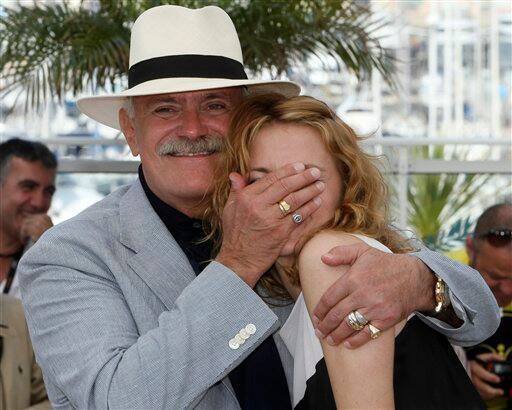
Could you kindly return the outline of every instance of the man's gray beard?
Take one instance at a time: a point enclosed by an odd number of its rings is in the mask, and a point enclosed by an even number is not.
[[[170,139],[158,148],[157,153],[160,155],[183,155],[205,153],[214,153],[223,151],[225,146],[224,138],[219,136],[202,136],[194,139],[192,139],[185,137],[178,137]]]

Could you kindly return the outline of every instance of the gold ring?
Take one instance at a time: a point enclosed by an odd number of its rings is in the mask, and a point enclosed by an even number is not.
[[[280,209],[283,214],[283,215],[287,215],[291,208],[291,207],[283,198],[278,204],[278,205]]]
[[[380,336],[381,332],[381,330],[376,327],[370,323],[369,322],[368,326],[370,334],[371,339],[376,339]]]

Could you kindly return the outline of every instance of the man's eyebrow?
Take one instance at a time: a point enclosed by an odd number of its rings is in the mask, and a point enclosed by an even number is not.
[[[150,101],[150,104],[167,103],[177,103],[177,99],[172,97],[158,97]]]
[[[155,97],[155,98],[151,100],[149,104],[154,105],[152,104],[167,103],[179,103],[178,99],[173,97],[166,96],[163,96],[159,97]],[[225,99],[229,98],[227,94],[217,92],[213,93],[208,93],[203,99],[208,100],[220,98],[225,98]]]
[[[220,98],[225,98],[225,99],[229,98],[228,94],[216,92],[214,93],[210,93],[205,96],[205,100],[208,100]]]
[[[263,167],[259,167],[257,168],[251,168],[251,171],[255,171],[264,173],[268,173],[273,172]],[[308,164],[305,164],[306,169],[315,167],[319,169],[322,172],[326,171],[324,170],[326,169],[316,164],[312,164],[306,163]]]
[[[503,274],[502,274],[499,272],[492,270],[493,271],[489,271],[488,273],[492,278],[496,280],[511,279],[507,273]]]
[[[18,184],[21,185],[26,185],[28,184],[33,185],[37,185],[35,186],[41,185],[36,180],[28,179],[25,179],[18,181]]]
[[[19,181],[18,180],[18,185],[26,185],[37,186],[37,187],[41,185],[39,182],[31,179],[24,179]],[[43,188],[46,190],[56,191],[56,187],[55,184],[51,184]]]

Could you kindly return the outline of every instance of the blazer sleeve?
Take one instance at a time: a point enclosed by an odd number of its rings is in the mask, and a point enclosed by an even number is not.
[[[461,264],[446,256],[423,247],[418,251],[411,254],[417,257],[434,272],[448,284],[451,303],[457,316],[465,322],[459,327],[455,328],[433,317],[417,312],[418,317],[429,326],[446,336],[452,344],[463,346],[469,346],[477,344],[491,336],[499,326],[500,320],[500,311],[493,294],[483,279],[479,272],[466,265]]]
[[[36,356],[47,381],[52,385],[48,392],[59,392],[60,403],[51,395],[52,404],[57,407],[96,408],[166,408],[179,409],[194,406],[212,386],[222,379],[278,327],[277,317],[248,285],[223,265],[213,262],[185,288],[175,302],[175,307],[160,314],[157,327],[141,335],[122,292],[108,266],[104,264],[105,254],[111,246],[106,239],[102,240],[101,232],[87,231],[88,241],[78,238],[85,233],[78,224],[65,231],[58,226],[49,231],[28,251],[19,264],[21,291]],[[237,349],[230,348],[229,342],[243,326],[253,323],[257,331]]]

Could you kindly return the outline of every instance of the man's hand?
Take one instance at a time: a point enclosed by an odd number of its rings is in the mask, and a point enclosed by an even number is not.
[[[28,214],[23,220],[22,225],[20,231],[20,238],[23,243],[30,241],[33,243],[36,242],[45,231],[53,226],[52,220],[48,215],[44,214]]]
[[[308,221],[308,217],[321,205],[319,195],[325,187],[325,183],[317,182],[321,172],[315,168],[306,169],[303,163],[287,165],[269,174],[249,185],[246,184],[241,175],[234,173],[230,174],[231,184],[231,192],[223,212],[223,236],[222,245],[216,260],[235,272],[251,287],[255,285],[263,273],[267,271],[276,260],[293,231],[304,229]],[[278,203],[283,199],[292,207],[285,216],[280,209]],[[292,221],[292,213],[299,213],[303,219],[302,224],[298,225]]]
[[[333,345],[337,345],[345,340],[345,346],[352,348],[358,347],[370,340],[369,332],[365,330],[356,333],[347,323],[346,318],[351,311],[357,310],[367,318],[372,324],[382,331],[390,328],[406,318],[414,311],[429,310],[434,309],[434,287],[436,279],[433,273],[416,257],[406,254],[396,254],[386,253],[364,244],[356,244],[345,246],[338,246],[322,257],[323,262],[331,266],[350,265],[350,269],[326,291],[314,311],[313,321],[319,336],[327,337],[327,342]]]
[[[500,378],[495,374],[490,372],[475,360],[470,360],[469,362],[472,382],[479,393],[484,400],[488,400],[505,395],[503,390],[492,386],[490,383],[500,383]],[[495,353],[485,353],[475,356],[480,360],[485,362],[490,361],[503,361],[503,358],[499,355]]]

